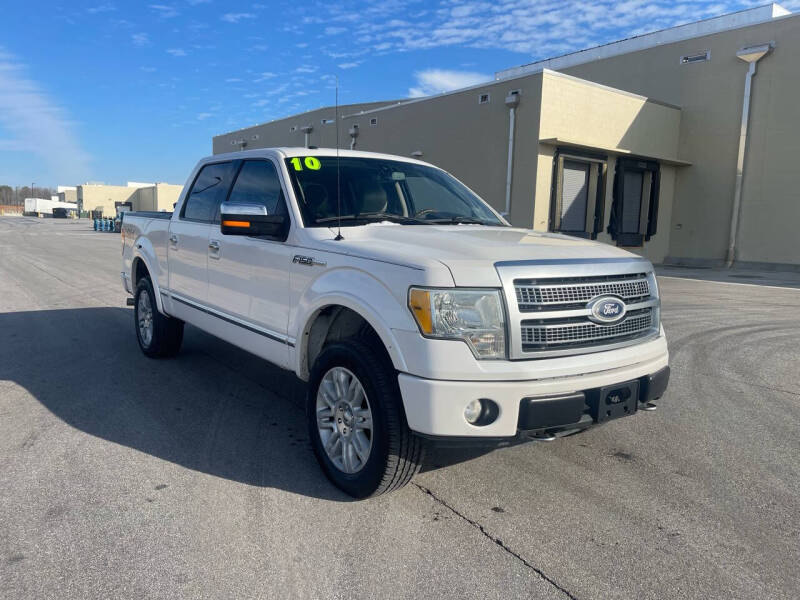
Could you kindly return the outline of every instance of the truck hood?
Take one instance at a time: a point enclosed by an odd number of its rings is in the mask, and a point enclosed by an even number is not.
[[[432,225],[414,226],[384,223],[379,223],[358,227],[350,227],[342,230],[344,240],[333,242],[328,229],[316,230],[324,235],[323,245],[329,250],[334,243],[337,251],[379,260],[424,267],[433,260],[443,263],[451,271],[455,284],[459,286],[492,287],[501,285],[495,266],[497,262],[512,261],[566,259],[571,260],[607,258],[640,258],[631,253],[606,244],[558,234],[535,232],[527,229],[465,225],[436,226]]]

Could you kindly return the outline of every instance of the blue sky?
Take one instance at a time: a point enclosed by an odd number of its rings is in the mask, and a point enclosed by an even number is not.
[[[402,98],[439,92],[491,79],[497,70],[655,30],[765,3],[745,0],[688,1],[628,0],[622,2],[554,0],[441,1],[399,0],[330,2],[237,2],[222,0],[159,0],[132,2],[98,0],[94,2],[7,2],[3,8],[3,35],[0,39],[0,184],[72,185],[92,180],[121,184],[128,180],[182,183],[197,159],[210,153],[213,135],[333,103],[333,75],[340,77],[340,103]],[[796,11],[800,0],[780,3]]]

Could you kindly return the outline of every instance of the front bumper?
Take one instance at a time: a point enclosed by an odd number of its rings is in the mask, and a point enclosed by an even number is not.
[[[599,389],[634,380],[639,382],[638,403],[643,404],[662,396],[669,377],[668,356],[665,352],[658,358],[624,367],[578,376],[525,381],[448,381],[425,379],[405,374],[399,374],[399,382],[409,427],[416,433],[430,437],[471,438],[509,438],[517,436],[522,432],[535,433],[584,428],[594,423],[591,402]],[[485,426],[473,426],[464,419],[463,410],[470,401],[481,398],[490,399],[499,406],[499,413],[495,421]]]

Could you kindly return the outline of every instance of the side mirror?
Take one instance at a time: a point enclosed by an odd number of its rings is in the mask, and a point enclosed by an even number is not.
[[[288,233],[290,223],[288,214],[268,214],[266,207],[262,205],[248,204],[222,203],[220,207],[220,230],[223,235],[240,235],[257,237],[261,236],[276,239],[285,240]]]

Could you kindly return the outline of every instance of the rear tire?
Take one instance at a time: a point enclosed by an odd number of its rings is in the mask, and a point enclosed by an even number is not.
[[[324,347],[312,368],[306,403],[309,435],[315,454],[324,472],[331,482],[353,498],[365,498],[396,490],[407,484],[419,470],[423,457],[423,441],[411,433],[405,418],[396,372],[389,361],[360,340],[349,339]]]
[[[134,321],[138,343],[140,348],[145,355],[152,358],[170,357],[178,353],[182,344],[184,325],[183,321],[166,316],[158,311],[155,295],[151,281],[148,277],[143,277],[138,282],[134,298]]]

